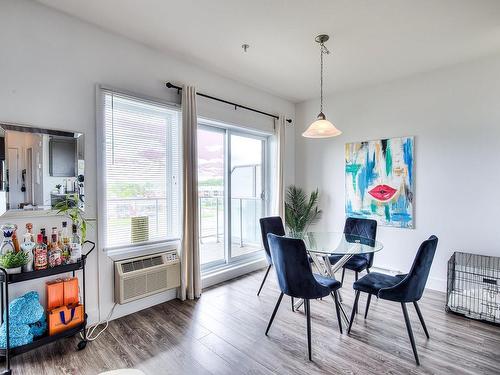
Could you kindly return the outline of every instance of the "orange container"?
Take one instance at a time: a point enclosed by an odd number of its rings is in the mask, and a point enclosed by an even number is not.
[[[64,288],[64,303],[59,306],[66,305],[64,306],[71,305],[77,305],[79,302],[79,289],[78,278],[74,277],[76,278],[71,278],[65,279],[63,282]]]
[[[64,284],[62,280],[59,279],[54,281],[48,282],[46,284],[47,310],[49,311],[53,309],[53,308],[57,308],[64,305]]]
[[[63,306],[52,310],[48,312],[49,335],[54,335],[76,326],[84,322],[84,318],[83,305],[77,305],[73,306]]]

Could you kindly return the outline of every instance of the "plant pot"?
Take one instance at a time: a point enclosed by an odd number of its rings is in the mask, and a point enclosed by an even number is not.
[[[16,274],[21,273],[21,268],[23,267],[18,267],[14,268],[6,268],[7,275],[8,274]]]

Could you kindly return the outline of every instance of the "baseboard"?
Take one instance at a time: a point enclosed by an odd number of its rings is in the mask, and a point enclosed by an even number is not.
[[[447,281],[443,278],[429,277],[426,285],[426,289],[428,289],[442,292],[446,292],[447,285]],[[404,273],[405,272],[389,269],[387,268],[377,267],[374,266],[370,269],[376,272],[379,272],[393,275],[400,274]]]
[[[225,269],[209,273],[209,274],[202,276],[202,288],[206,288],[229,280],[243,275],[266,267],[268,264],[265,258],[238,265]]]
[[[117,304],[113,312],[113,314],[110,320],[113,320],[130,314],[135,313],[147,308],[169,301],[173,299],[177,298],[177,289],[172,289],[164,292],[160,293],[121,305]],[[109,311],[101,312],[101,316],[105,318],[109,313]]]
[[[446,292],[447,288],[447,280],[443,278],[429,277],[427,282],[426,289],[429,289],[442,292]]]

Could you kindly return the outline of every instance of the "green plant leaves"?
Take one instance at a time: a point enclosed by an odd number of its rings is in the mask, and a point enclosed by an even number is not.
[[[86,240],[87,226],[87,221],[84,216],[84,212],[78,207],[78,200],[79,198],[77,194],[67,194],[65,200],[57,203],[54,208],[58,210],[58,214],[63,214],[67,216],[71,219],[73,223],[79,227],[81,234],[81,238],[82,244]]]
[[[287,190],[285,204],[285,220],[286,224],[290,230],[291,234],[295,236],[300,235],[306,232],[310,224],[316,222],[321,216],[322,211],[318,209],[317,203],[319,195],[318,188],[310,194],[308,199],[303,189],[292,185]]]
[[[15,268],[20,267],[24,265],[28,262],[28,255],[22,251],[16,252],[18,253],[10,251],[5,254],[0,256],[0,266],[4,268]]]

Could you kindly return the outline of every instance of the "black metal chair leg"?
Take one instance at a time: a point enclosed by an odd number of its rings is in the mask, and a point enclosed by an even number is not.
[[[282,299],[284,294],[285,293],[281,292],[275,307],[270,319],[268,326],[265,333],[266,335],[267,336],[274,319],[277,312]]]
[[[342,323],[340,309],[339,304],[338,295],[337,291],[334,291],[334,299],[336,310],[337,318],[338,320],[339,330],[341,334],[343,333],[342,328]]]
[[[342,271],[341,284],[343,284],[345,273],[345,268],[343,268]]]
[[[410,321],[405,303],[401,303],[402,308],[408,333],[412,347],[415,359],[417,365],[420,365],[419,359],[413,334]]]
[[[428,339],[430,338],[426,325],[423,318],[422,314],[418,305],[416,301],[412,303],[414,304],[414,306],[420,321],[424,331],[427,338]]]
[[[291,306],[292,312],[296,311],[294,309],[294,297],[291,297]]]
[[[309,361],[312,361],[311,339],[311,330],[310,311],[310,300],[306,299],[307,300],[304,300],[305,311],[306,313],[307,333],[308,349],[308,353]]]
[[[261,284],[259,289],[257,293],[257,296],[259,296],[265,282],[269,272],[272,266],[273,265],[269,265],[267,269]]]
[[[368,294],[366,306],[364,319],[365,318],[366,320],[371,300],[371,296],[373,295],[369,294]]]
[[[349,334],[351,330],[354,319],[356,313],[355,313],[357,306],[360,294],[360,291],[358,290],[357,289],[356,293],[353,307],[348,329],[347,333]]]
[[[366,270],[367,274],[371,273],[370,272],[368,267]]]
[[[358,273],[356,270],[355,275],[355,281],[358,281]],[[355,310],[356,315],[358,312],[358,307],[356,303]]]

